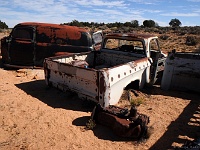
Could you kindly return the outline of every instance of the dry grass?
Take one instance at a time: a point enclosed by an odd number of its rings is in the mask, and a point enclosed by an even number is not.
[[[153,34],[159,37],[159,41],[161,50],[165,53],[171,52],[171,51],[175,49],[178,52],[199,52],[200,50],[200,34],[197,33],[200,33],[200,28],[196,27],[182,27],[176,30],[170,29],[169,30],[166,26],[166,30],[165,28],[163,29],[152,28],[148,29],[142,28],[134,28],[131,30],[129,31],[136,33],[142,33]],[[195,37],[197,41],[197,44],[192,46],[190,46],[186,44],[186,40],[188,36]],[[111,29],[107,29],[103,30],[104,33],[119,32],[127,32],[123,30],[116,28],[109,28]],[[166,36],[166,39],[163,39],[163,36]],[[97,30],[99,29],[94,29]]]

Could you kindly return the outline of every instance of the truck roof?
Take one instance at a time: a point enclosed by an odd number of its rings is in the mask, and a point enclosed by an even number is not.
[[[132,33],[112,33],[108,34],[104,37],[114,38],[121,37],[126,37],[124,38],[128,37],[133,38],[145,39],[150,38],[157,37],[157,36],[150,34],[146,34]]]

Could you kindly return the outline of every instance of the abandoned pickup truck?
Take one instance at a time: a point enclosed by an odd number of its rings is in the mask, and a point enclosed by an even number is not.
[[[185,53],[172,51],[168,54],[165,65],[165,68],[161,84],[161,88],[165,90],[173,89],[178,90],[187,91],[191,91],[200,92],[200,53],[191,53],[183,52]]]
[[[158,38],[156,36],[130,33],[131,34],[112,33],[104,36],[101,47],[100,51],[84,52],[79,54],[75,54],[66,56],[60,56],[48,58],[44,59],[44,67],[46,84],[60,89],[64,91],[68,91],[69,90],[77,93],[79,97],[94,101],[100,103],[104,107],[111,105],[115,105],[119,100],[125,88],[130,88],[134,87],[141,88],[146,84],[153,84],[156,80],[158,73],[164,69],[165,55],[161,53],[158,42]]]
[[[92,37],[88,31],[84,29],[73,26],[62,25],[56,24],[43,23],[29,22],[23,22],[25,23],[20,23],[15,26],[9,36],[1,39],[1,47],[2,59],[4,66],[12,67],[39,66],[43,66],[44,58],[53,56],[57,55],[61,55],[65,53],[74,53],[85,52],[93,50],[94,46]]]

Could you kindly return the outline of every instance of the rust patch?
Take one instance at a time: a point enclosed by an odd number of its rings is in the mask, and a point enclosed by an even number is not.
[[[59,38],[66,39],[66,38],[74,40],[80,39],[81,35],[81,32],[86,32],[86,30],[84,29],[73,26],[63,25],[56,24],[44,23],[29,22],[26,22],[18,24],[18,26],[36,26],[38,33],[39,34],[45,33],[46,35],[50,37],[52,35],[52,31],[56,37],[54,38]]]
[[[145,138],[147,133],[148,128],[147,125],[148,125],[150,121],[148,116],[143,114],[138,113],[136,108],[132,106],[130,110],[114,106],[110,105],[109,107],[103,108],[99,103],[95,108],[92,114],[92,119],[97,123],[107,126],[113,130],[116,135],[123,137],[134,138],[140,140],[143,138]]]
[[[32,42],[30,41],[24,41],[16,40],[17,43],[24,44],[30,44]]]
[[[145,62],[149,60],[148,59],[147,57],[143,58],[133,61],[136,63],[136,64],[141,62]]]
[[[104,93],[106,88],[105,84],[104,80],[105,82],[105,79],[103,75],[101,75],[100,80],[100,94],[103,94]]]
[[[68,56],[73,54],[75,53],[63,52],[57,52],[56,51],[55,56],[64,56],[62,55]]]

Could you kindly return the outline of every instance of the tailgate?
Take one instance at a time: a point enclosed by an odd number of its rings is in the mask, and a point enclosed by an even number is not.
[[[45,58],[44,64],[45,78],[47,85],[53,86],[64,91],[70,91],[78,93],[78,95],[94,101],[98,101],[98,86],[97,88],[98,82],[98,73],[96,70],[92,69],[87,69],[83,67],[73,66],[69,64],[56,61],[56,59],[47,58],[46,60]]]

